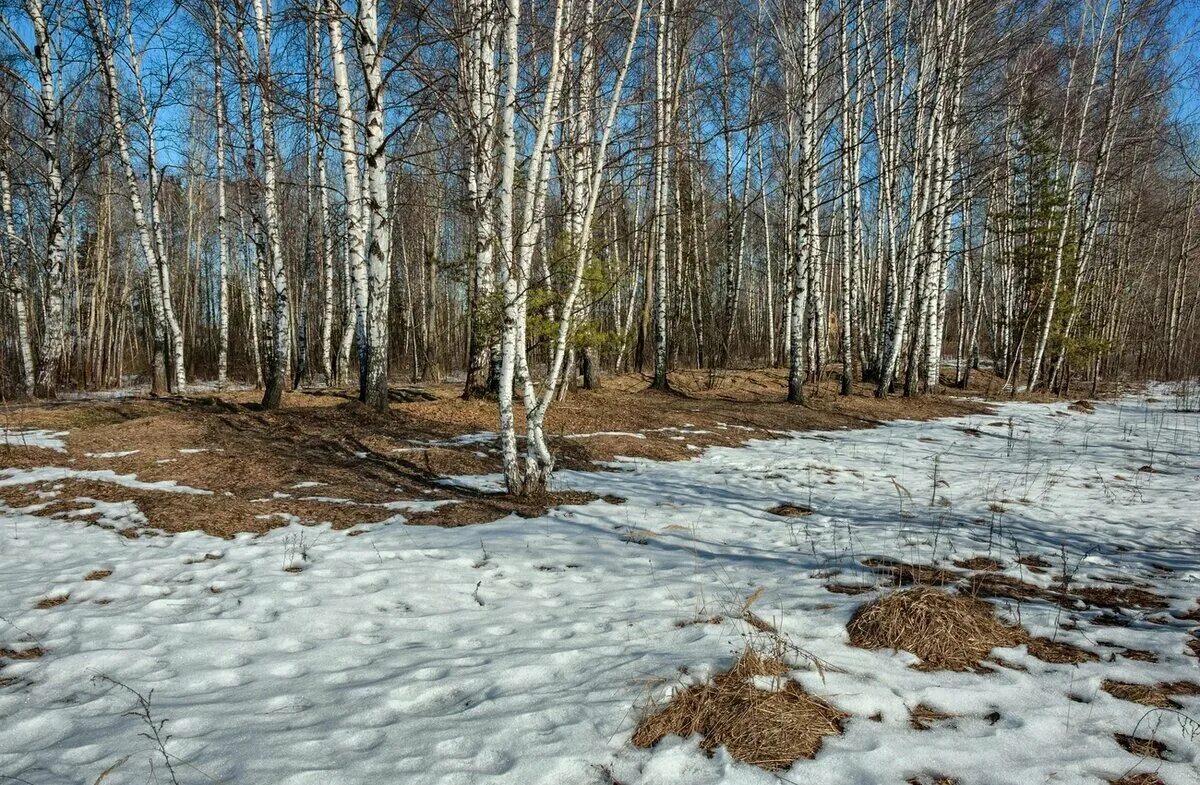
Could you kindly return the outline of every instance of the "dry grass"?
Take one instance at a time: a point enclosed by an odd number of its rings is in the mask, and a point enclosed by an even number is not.
[[[1078,603],[1078,598],[1073,594],[1054,588],[1045,588],[1036,584],[1006,575],[997,573],[978,573],[971,576],[964,585],[964,590],[973,596],[1009,599],[1020,602],[1037,600],[1065,607],[1072,607]]]
[[[102,580],[112,575],[114,571],[106,569],[98,569],[92,571],[85,575],[84,580],[89,581],[93,581]]]
[[[909,563],[885,558],[865,558],[861,563],[877,574],[891,578],[894,586],[916,585],[943,586],[954,584],[962,578],[962,574],[929,565]]]
[[[1157,774],[1145,772],[1123,776],[1119,779],[1109,781],[1109,785],[1166,785],[1165,781],[1160,778]]]
[[[1016,646],[1028,641],[1029,636],[1022,628],[1005,623],[996,617],[994,605],[975,598],[926,587],[919,587],[891,593],[861,606],[847,625],[851,644],[866,649],[888,649],[909,651],[920,658],[922,670],[965,670],[977,668],[994,648]]]
[[[1017,559],[1018,563],[1024,566],[1032,572],[1037,573],[1045,573],[1052,566],[1050,562],[1037,555],[1026,555]]]
[[[56,607],[67,602],[70,595],[60,595],[45,597],[37,601],[35,608],[44,610]]]
[[[958,715],[941,711],[926,704],[922,703],[910,710],[910,726],[917,730],[928,730],[940,723],[955,719]]]
[[[767,510],[770,514],[782,517],[807,517],[813,513],[812,509],[802,505],[787,503],[781,503]]]
[[[790,667],[781,660],[748,648],[730,670],[717,675],[708,683],[688,687],[675,693],[666,705],[658,708],[643,719],[633,734],[633,745],[644,748],[651,747],[668,735],[689,736],[699,733],[701,748],[710,752],[723,746],[734,759],[774,771],[786,769],[797,760],[815,757],[825,736],[841,735],[843,721],[848,715],[803,690],[799,684],[787,677]],[[775,679],[774,690],[759,689],[753,682],[764,677]]]
[[[1113,609],[1125,608],[1142,609],[1164,609],[1169,607],[1169,602],[1163,597],[1141,588],[1088,586],[1074,592],[1079,598],[1092,605],[1099,607]]]
[[[0,659],[19,660],[32,660],[44,656],[45,652],[40,646],[34,645],[35,646],[20,649],[16,649],[5,647],[0,647]]]
[[[832,593],[851,596],[855,596],[870,592],[874,590],[874,586],[849,584],[831,583],[825,585],[825,589]]]
[[[1003,569],[1003,564],[998,560],[993,558],[981,556],[976,556],[954,562],[955,566],[964,569],[981,572],[995,572]]]
[[[1142,758],[1148,758],[1163,759],[1167,749],[1166,745],[1154,739],[1146,739],[1116,732],[1114,739],[1119,745],[1127,751]]]
[[[1200,695],[1200,685],[1185,681],[1169,682],[1161,682],[1154,684],[1141,684],[1105,679],[1102,683],[1102,689],[1118,699],[1158,708],[1180,709],[1181,705],[1170,696],[1191,696]]]
[[[209,397],[68,401],[12,406],[5,410],[10,426],[69,430],[66,455],[30,448],[0,448],[0,467],[30,467],[57,464],[76,469],[110,469],[148,481],[169,480],[214,492],[208,497],[116,489],[90,482],[91,497],[104,501],[134,501],[154,529],[169,532],[200,530],[225,538],[239,532],[261,532],[295,519],[343,528],[381,521],[391,515],[376,504],[403,499],[451,499],[457,502],[432,512],[406,514],[409,523],[455,526],[491,521],[511,514],[542,515],[549,506],[591,499],[573,495],[521,500],[447,487],[438,482],[443,476],[488,473],[500,468],[495,444],[445,442],[457,436],[496,429],[495,402],[460,400],[458,386],[440,383],[419,388],[396,388],[389,414],[382,416],[360,405],[349,391],[317,390],[287,393],[281,411],[261,411],[255,390],[230,391]],[[987,411],[983,405],[949,396],[877,400],[868,386],[858,386],[848,398],[836,395],[833,381],[812,389],[807,407],[784,404],[786,373],[771,370],[673,374],[674,395],[647,391],[647,380],[637,375],[606,378],[604,390],[574,392],[551,409],[546,426],[560,467],[588,470],[619,455],[667,460],[692,458],[699,447],[740,445],[751,439],[774,438],[778,431],[870,427],[897,417],[925,419]],[[3,499],[20,507],[42,501],[28,491],[47,487],[4,488]],[[300,499],[307,494],[348,499],[339,506]],[[80,510],[62,493],[50,513]],[[319,486],[301,493],[290,487],[300,481],[319,481]],[[614,431],[647,436],[589,436]],[[131,450],[138,452],[118,457],[96,457]],[[89,490],[83,483],[71,483],[69,490]],[[276,492],[291,493],[292,499],[274,498]],[[524,419],[518,410],[518,432]]]
[[[1043,661],[1055,664],[1079,664],[1087,662],[1095,662],[1099,660],[1099,656],[1095,653],[1068,643],[1043,637],[1038,637],[1030,640],[1027,645],[1029,654]]]

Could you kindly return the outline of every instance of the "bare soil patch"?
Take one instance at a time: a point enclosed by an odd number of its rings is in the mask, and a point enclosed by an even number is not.
[[[676,693],[665,706],[656,708],[640,722],[631,739],[636,747],[652,747],[668,735],[689,736],[696,733],[702,736],[701,748],[710,752],[723,746],[734,759],[774,771],[785,769],[797,760],[815,757],[826,736],[840,735],[847,714],[807,692],[787,675],[792,668],[781,660],[747,649],[730,670],[718,674],[707,684],[690,686]],[[760,689],[761,680],[771,680],[773,689]]]

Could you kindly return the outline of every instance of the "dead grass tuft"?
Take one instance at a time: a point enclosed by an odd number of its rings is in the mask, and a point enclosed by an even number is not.
[[[1052,566],[1050,562],[1037,555],[1026,555],[1017,559],[1018,563],[1024,566],[1034,573],[1045,573]]]
[[[514,497],[507,494],[491,494],[462,491],[464,500],[441,506],[433,510],[405,513],[406,523],[412,525],[429,525],[451,528],[495,521],[512,514],[522,518],[535,518],[545,514],[552,507],[563,505],[578,505],[595,501],[598,497],[590,493],[578,491],[553,492],[531,497]]]
[[[34,606],[38,609],[49,609],[63,604],[68,601],[70,594],[58,595],[49,597],[45,597],[39,600]]]
[[[910,710],[910,726],[917,730],[928,730],[940,723],[957,718],[958,715],[941,711],[926,704],[921,703]]]
[[[632,735],[633,745],[644,748],[652,747],[668,735],[688,736],[700,734],[702,749],[710,752],[723,746],[734,759],[773,771],[786,769],[797,760],[813,758],[819,750],[825,736],[841,735],[843,721],[848,715],[807,692],[787,675],[791,668],[783,661],[748,648],[731,669],[716,676],[707,684],[691,686],[676,693],[667,704],[645,717]],[[759,689],[764,678],[774,680],[770,689]]]
[[[102,580],[112,575],[114,571],[106,569],[98,569],[92,571],[85,575],[84,580],[89,581],[93,581]]]
[[[954,562],[955,566],[964,569],[981,572],[996,572],[1003,569],[1003,564],[998,560],[993,558],[981,556],[975,556],[970,558],[957,561]]]
[[[1104,587],[1090,586],[1079,589],[1076,593],[1080,598],[1092,605],[1099,607],[1113,609],[1127,608],[1142,609],[1164,609],[1169,607],[1169,602],[1163,597],[1141,588],[1123,587]]]
[[[1038,637],[1029,641],[1027,647],[1029,654],[1043,661],[1055,664],[1079,664],[1087,662],[1095,662],[1099,660],[1099,656],[1095,653],[1068,643],[1043,637]]]
[[[973,596],[1002,598],[1018,601],[1041,600],[1056,604],[1070,603],[1070,601],[1063,593],[1006,575],[995,573],[978,573],[971,576],[966,585],[966,592]]]
[[[1116,780],[1110,780],[1108,785],[1167,785],[1157,774],[1145,772],[1124,776]]]
[[[1115,733],[1114,740],[1127,751],[1142,758],[1148,758],[1163,759],[1167,749],[1166,745],[1154,739],[1145,739],[1125,734]]]
[[[956,583],[962,576],[958,573],[929,565],[909,563],[885,558],[867,558],[861,563],[879,575],[890,577],[894,586],[922,585],[935,586],[944,586]]]
[[[1181,705],[1170,696],[1191,696],[1200,695],[1200,685],[1187,681],[1161,682],[1154,684],[1141,684],[1105,679],[1102,683],[1102,689],[1118,699],[1158,708],[1180,709]]]
[[[1195,622],[1200,621],[1200,605],[1197,606],[1186,611],[1173,611],[1172,616],[1178,620]]]
[[[831,583],[825,585],[825,589],[832,593],[851,596],[855,596],[873,591],[875,587],[864,585]]]
[[[781,503],[767,510],[770,514],[782,517],[806,517],[812,514],[813,510],[806,506],[788,503]]]
[[[43,657],[46,651],[39,646],[35,645],[27,648],[16,649],[5,647],[0,647],[0,659],[21,660],[31,660]]]
[[[905,650],[920,658],[922,670],[965,670],[977,668],[994,648],[1016,646],[1029,640],[1029,636],[1022,628],[1005,623],[996,617],[992,604],[975,598],[926,587],[920,587],[892,593],[861,606],[847,625],[851,644],[861,648]]]
[[[1079,400],[1070,404],[1067,408],[1071,411],[1085,413],[1089,414],[1095,412],[1095,406],[1089,400]]]

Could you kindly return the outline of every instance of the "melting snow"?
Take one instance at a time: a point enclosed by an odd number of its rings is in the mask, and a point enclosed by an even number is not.
[[[68,431],[53,432],[48,430],[32,429],[16,429],[0,428],[0,444],[9,447],[30,447],[48,449],[60,452],[66,452],[66,447],[62,437],[68,436]]]
[[[997,654],[1017,666],[987,674],[914,671],[910,654],[849,648],[844,625],[867,594],[853,598],[824,590],[827,581],[871,583],[860,559],[873,555],[929,562],[986,554],[1004,561],[1006,574],[1048,586],[1063,560],[1084,585],[1147,580],[1180,613],[1195,608],[1200,589],[1200,418],[1131,397],[1080,415],[1058,405],[1004,404],[997,414],[761,441],[741,448],[714,448],[688,462],[621,461],[623,472],[559,473],[558,485],[628,499],[560,508],[541,518],[450,529],[396,526],[361,527],[361,537],[300,525],[222,542],[197,532],[129,540],[103,530],[11,511],[0,514],[0,646],[38,641],[43,658],[4,663],[0,702],[0,773],[33,785],[91,782],[124,757],[105,785],[146,782],[155,757],[127,692],[93,676],[103,674],[152,696],[153,717],[167,720],[168,747],[181,783],[453,783],[685,785],[777,783],[772,774],[700,751],[695,739],[668,739],[653,750],[632,749],[628,739],[646,699],[667,696],[682,667],[695,679],[730,664],[747,628],[742,622],[678,624],[734,611],[761,586],[756,612],[839,671],[797,671],[805,688],[854,715],[816,757],[780,774],[789,782],[868,785],[942,774],[965,784],[1102,783],[1133,770],[1155,770],[1171,785],[1197,782],[1197,744],[1177,715],[1118,700],[1100,689],[1100,681],[1200,681],[1198,660],[1184,655],[1189,626],[1160,612],[1127,612],[1127,627],[1096,626],[1097,612],[1023,603],[1019,619],[1028,629],[1105,654],[1122,646],[1152,651],[1160,660],[1050,665],[1013,648]],[[1168,744],[1168,760],[1141,762],[1111,739],[1135,731]],[[907,713],[920,702],[961,717],[923,733],[910,728]],[[96,474],[128,484],[129,476],[50,469],[6,472],[1,484]],[[811,508],[813,515],[783,522],[765,511],[785,499]],[[1039,555],[1056,566],[1046,575],[1029,574],[1016,555]],[[1200,697],[1179,696],[1183,714],[1200,715]],[[37,611],[35,603],[51,594],[70,597],[60,606]],[[114,570],[104,581],[82,580],[101,564]],[[654,534],[634,541],[622,535],[634,526]],[[488,488],[487,476],[456,483]]]

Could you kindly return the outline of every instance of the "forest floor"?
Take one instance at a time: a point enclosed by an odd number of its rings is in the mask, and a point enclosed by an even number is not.
[[[288,393],[280,411],[261,411],[258,390],[198,391],[186,398],[88,397],[4,409],[0,421],[0,467],[24,470],[18,481],[0,482],[0,499],[12,506],[28,504],[53,485],[58,493],[44,514],[91,519],[89,498],[112,504],[132,501],[138,510],[130,521],[101,516],[92,522],[133,536],[150,529],[171,532],[198,530],[217,536],[263,531],[291,523],[329,523],[339,530],[386,520],[452,526],[493,521],[512,513],[536,517],[555,504],[590,500],[577,492],[553,493],[542,499],[520,500],[446,483],[446,477],[494,473],[500,469],[494,400],[462,401],[458,384],[395,387],[390,415],[380,416],[358,404],[351,391],[316,390]],[[711,446],[733,446],[803,430],[871,427],[898,418],[922,420],[984,411],[982,402],[959,395],[876,399],[866,384],[847,397],[837,396],[834,381],[811,391],[807,406],[787,405],[785,370],[727,371],[714,378],[698,372],[673,374],[674,394],[651,392],[641,375],[608,377],[599,391],[575,391],[551,407],[546,425],[560,468],[603,471],[614,458],[690,459]],[[44,452],[30,440],[63,432],[58,471],[47,473]],[[165,482],[210,491],[204,494],[161,493]],[[982,375],[969,394],[977,396],[997,381]],[[112,475],[136,476],[138,483],[114,482]]]
[[[1098,402],[988,402],[950,395],[911,401],[821,391],[806,408],[783,405],[779,374],[747,371],[717,381],[680,375],[681,395],[648,394],[639,378],[608,379],[604,391],[574,393],[551,411],[562,466],[550,498],[519,506],[498,493],[493,403],[457,401],[452,386],[401,389],[390,417],[373,416],[339,394],[292,394],[281,412],[257,412],[252,390],[178,400],[86,400],[8,409],[0,452],[0,781],[42,785],[146,782],[683,785],[772,783],[1022,785],[1035,782],[1141,785],[1200,783],[1200,418],[1159,385]]]

